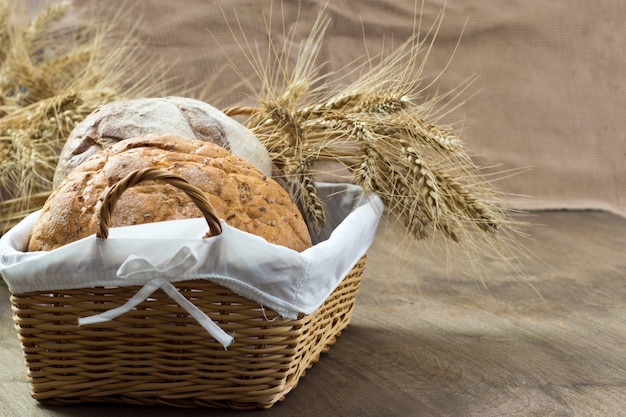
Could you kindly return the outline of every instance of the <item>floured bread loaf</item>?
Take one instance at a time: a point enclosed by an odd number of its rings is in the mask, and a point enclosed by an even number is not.
[[[96,152],[122,140],[154,133],[175,134],[187,138],[216,143],[254,165],[267,175],[271,175],[272,166],[270,157],[265,148],[250,130],[214,107],[202,101],[183,97],[164,97],[116,101],[102,106],[88,116],[72,130],[60,154],[53,182],[55,189],[71,170]]]
[[[121,141],[95,154],[73,169],[49,197],[31,234],[28,251],[50,250],[96,233],[103,191],[133,171],[150,167],[155,167],[173,172],[204,191],[219,217],[235,228],[260,236],[273,243],[301,251],[311,246],[311,239],[306,225],[299,211],[283,188],[254,166],[215,144],[196,140],[185,140],[178,135],[154,134]],[[200,211],[183,192],[172,186],[161,182],[148,181],[140,183],[126,190],[116,204],[110,223],[111,227],[178,219],[202,217]]]

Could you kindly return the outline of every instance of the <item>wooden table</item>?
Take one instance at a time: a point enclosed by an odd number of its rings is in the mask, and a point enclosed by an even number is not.
[[[311,369],[285,401],[266,411],[241,412],[207,409],[182,409],[110,405],[86,405],[62,407],[43,407],[30,398],[21,351],[12,323],[7,287],[0,283],[0,415],[10,417],[51,416],[135,417],[188,416],[489,416],[626,416],[626,219],[603,212],[539,212],[528,220],[541,226],[532,227],[528,247],[545,261],[526,264],[526,278],[493,264],[480,266],[486,287],[466,270],[448,272],[442,258],[431,256],[427,250],[407,251],[397,247],[397,236],[391,227],[381,227],[376,241],[369,253],[368,264],[352,323],[329,352]]]

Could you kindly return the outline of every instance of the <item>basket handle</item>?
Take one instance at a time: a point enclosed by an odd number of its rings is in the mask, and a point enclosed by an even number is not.
[[[105,191],[99,215],[99,228],[96,234],[97,238],[108,239],[110,221],[113,210],[122,193],[129,188],[143,181],[160,180],[165,182],[177,188],[186,193],[201,211],[208,224],[209,228],[208,232],[202,237],[205,238],[218,235],[222,233],[222,227],[217,214],[203,191],[180,176],[171,172],[161,169],[149,167],[131,172],[125,177],[112,186]]]

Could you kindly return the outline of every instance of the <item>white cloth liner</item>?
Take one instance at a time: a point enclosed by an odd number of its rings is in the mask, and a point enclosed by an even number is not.
[[[233,340],[201,311],[179,294],[171,283],[195,279],[207,279],[230,289],[234,292],[274,310],[282,316],[293,319],[300,313],[309,314],[317,310],[371,245],[384,207],[377,195],[364,196],[361,188],[351,184],[318,183],[320,194],[327,203],[327,225],[320,235],[313,236],[315,245],[300,253],[285,247],[271,244],[262,238],[231,227],[222,221],[223,233],[219,236],[201,239],[208,227],[204,218],[171,221],[116,228],[111,228],[108,240],[96,239],[94,235],[48,252],[25,252],[31,231],[40,213],[33,213],[0,238],[0,273],[12,293],[113,286],[145,286],[126,305],[97,316],[81,319],[79,324],[84,325],[113,319],[136,306],[158,288],[162,288],[195,318],[225,347]]]

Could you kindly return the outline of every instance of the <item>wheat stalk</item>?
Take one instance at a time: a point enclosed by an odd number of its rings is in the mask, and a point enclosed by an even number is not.
[[[127,56],[138,48],[131,36],[115,40],[111,35],[115,29],[113,23],[88,21],[79,24],[65,20],[72,9],[72,2],[43,3],[45,7],[29,21],[25,16],[32,15],[35,10],[29,10],[26,5],[16,0],[0,0],[0,117],[0,235],[27,214],[42,206],[42,197],[50,194],[59,152],[72,129],[99,106],[117,99],[147,95],[160,88],[159,79],[147,70],[145,78],[136,77],[136,83],[129,87],[126,83],[129,76],[140,69],[127,65]]]
[[[294,40],[290,38],[282,51],[271,46],[276,63],[269,59],[262,59],[245,39],[239,44],[263,85],[259,90],[251,89],[256,98],[256,104],[248,107],[233,107],[225,110],[228,114],[249,116],[245,123],[266,146],[274,162],[288,182],[298,184],[291,196],[300,204],[310,227],[321,227],[324,220],[311,181],[316,175],[315,162],[329,161],[341,164],[352,174],[349,179],[381,197],[389,213],[401,221],[407,234],[417,240],[442,234],[471,251],[499,253],[505,249],[501,243],[493,243],[499,238],[513,241],[519,233],[517,221],[512,220],[512,211],[503,207],[502,196],[480,175],[480,168],[474,164],[460,138],[452,130],[438,123],[447,110],[441,104],[442,97],[456,99],[473,81],[472,76],[454,92],[425,99],[422,95],[427,86],[422,85],[425,62],[432,48],[443,17],[443,11],[427,34],[428,42],[421,39],[419,31],[389,55],[381,56],[379,62],[368,56],[359,67],[362,73],[355,82],[347,85],[334,85],[329,81],[332,74],[324,73],[316,61],[329,21],[322,10],[308,37],[300,46],[293,70],[287,71],[288,52],[293,48]]]

